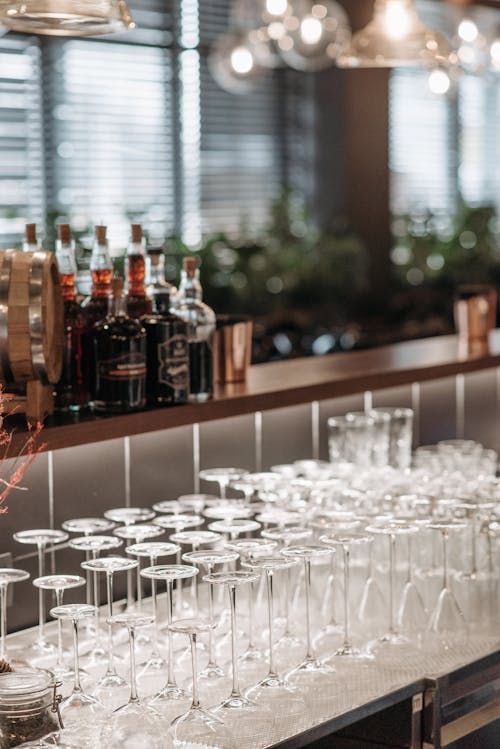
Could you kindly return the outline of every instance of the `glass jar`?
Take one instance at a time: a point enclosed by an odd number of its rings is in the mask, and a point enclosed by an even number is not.
[[[10,749],[29,741],[33,741],[62,728],[58,707],[60,699],[56,692],[58,684],[50,672],[38,669],[31,669],[12,673],[0,674],[0,749]]]

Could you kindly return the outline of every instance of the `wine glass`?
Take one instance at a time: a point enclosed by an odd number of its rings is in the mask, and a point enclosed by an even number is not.
[[[368,577],[364,585],[358,612],[358,621],[369,631],[375,631],[381,634],[385,629],[385,623],[386,602],[376,577],[375,571],[373,547],[374,545],[374,538],[370,537],[368,541]],[[408,536],[409,541],[412,537]]]
[[[226,500],[224,504],[220,504],[220,499],[218,503],[205,508],[203,512],[204,517],[215,520],[230,522],[235,519],[242,519],[249,518],[253,515],[253,511],[250,507],[243,505],[240,501]]]
[[[112,536],[95,535],[74,538],[69,541],[69,547],[79,551],[85,551],[93,560],[97,559],[102,551],[107,551],[118,548],[123,544],[122,540]],[[100,591],[98,583],[98,571],[86,570],[86,573],[92,575],[95,613],[95,639],[91,650],[85,656],[85,662],[91,665],[101,664],[106,655],[106,651],[101,644],[101,632],[99,616],[100,604]],[[85,561],[88,561],[87,556]]]
[[[9,584],[27,580],[30,576],[29,572],[20,569],[10,568],[0,568],[0,661],[7,660],[6,638],[7,632],[7,596]]]
[[[37,529],[17,532],[13,534],[14,540],[20,543],[30,545],[36,545],[37,549],[38,565],[38,578],[45,576],[45,553],[48,545],[54,545],[62,543],[68,539],[68,534],[62,531],[47,529]],[[45,636],[44,626],[45,622],[45,605],[44,588],[38,587],[38,606],[39,612],[38,635],[36,640],[31,644],[30,649],[33,658],[53,654],[56,652],[56,646],[48,641]]]
[[[165,530],[161,527],[155,524],[146,524],[139,523],[131,525],[117,528],[113,531],[113,534],[126,541],[127,548],[132,540],[137,545],[147,539],[154,538],[164,534]],[[140,576],[140,572],[141,566],[139,557],[136,569],[136,589],[137,595],[136,606],[140,612],[142,608],[142,580]]]
[[[97,699],[85,693],[82,688],[80,678],[79,653],[78,626],[80,621],[89,618],[95,617],[96,613],[95,607],[87,604],[67,604],[54,607],[50,612],[51,616],[57,618],[58,622],[71,621],[73,630],[74,666],[74,682],[72,694],[60,702],[60,711],[65,723],[77,723],[98,720],[104,717],[105,711],[104,705]]]
[[[291,545],[282,549],[281,553],[284,557],[302,562],[305,582],[305,610],[306,632],[306,656],[300,664],[287,673],[287,680],[293,684],[302,685],[308,688],[312,685],[320,685],[331,681],[334,671],[332,667],[320,662],[317,658],[313,647],[311,629],[311,560],[327,556],[333,552],[327,545],[310,545]]]
[[[343,610],[344,618],[343,644],[333,653],[333,658],[337,659],[338,657],[361,660],[369,660],[372,656],[366,651],[362,651],[354,646],[351,638],[350,615],[350,559],[352,549],[358,546],[369,542],[370,538],[367,534],[351,531],[341,531],[331,535],[321,536],[320,543],[335,547],[339,547],[342,551],[343,556],[344,590]]]
[[[190,545],[193,551],[199,550],[200,546],[214,544],[220,541],[222,538],[221,534],[212,531],[194,530],[188,530],[175,533],[171,535],[171,541],[180,545]],[[192,590],[194,601],[194,609],[198,614],[199,608],[198,579],[196,576]]]
[[[259,579],[259,573],[244,570],[225,572],[215,572],[203,577],[204,581],[214,585],[222,585],[227,587],[229,598],[231,618],[232,687],[230,695],[214,708],[213,712],[223,721],[243,745],[251,741],[253,746],[261,744],[264,736],[267,744],[274,724],[273,714],[267,706],[257,704],[243,695],[240,688],[238,672],[237,645],[236,589],[243,585],[247,585]]]
[[[113,597],[114,574],[118,572],[127,572],[134,569],[138,566],[138,561],[116,555],[102,558],[94,559],[81,563],[82,569],[89,569],[93,572],[101,573],[106,575],[107,612],[108,624],[107,665],[106,673],[97,683],[94,694],[99,699],[109,708],[115,708],[122,704],[124,695],[127,689],[127,683],[117,672],[115,664],[112,625],[108,622],[113,616]]]
[[[168,514],[179,514],[183,512],[182,506],[178,500],[164,500],[153,504],[152,508],[155,513]]]
[[[85,578],[75,575],[65,575],[61,574],[44,576],[33,580],[33,585],[40,589],[54,591],[57,608],[63,605],[63,598],[65,590],[80,587],[86,584]],[[57,627],[58,631],[56,664],[51,669],[57,678],[63,682],[74,676],[70,668],[69,670],[64,663],[63,654],[62,621],[58,618]]]
[[[174,581],[191,578],[197,575],[198,571],[196,567],[185,565],[156,565],[142,570],[140,575],[151,580],[164,580],[166,584],[167,602],[168,671],[167,676],[167,681],[163,688],[149,700],[149,704],[160,711],[162,715],[166,715],[171,719],[180,714],[187,705],[188,695],[176,682],[174,671],[173,643],[172,632],[168,627],[173,621],[173,585]]]
[[[200,635],[212,632],[216,625],[213,621],[201,619],[178,620],[169,626],[170,631],[179,634],[188,634],[190,641],[192,668],[192,701],[189,710],[173,720],[169,728],[168,733],[173,749],[180,749],[184,747],[213,747],[217,749],[232,749],[237,745],[235,740],[221,719],[203,708],[200,702],[198,685],[197,640]]]
[[[242,567],[263,572],[266,580],[269,647],[269,669],[266,676],[245,692],[245,696],[253,702],[270,707],[276,717],[276,730],[279,736],[296,733],[305,728],[307,711],[305,701],[298,688],[294,686],[286,679],[279,675],[275,658],[274,647],[274,585],[276,572],[297,566],[297,560],[278,555],[252,558],[242,562]]]
[[[199,475],[200,479],[210,482],[216,482],[219,486],[220,499],[226,499],[227,489],[231,482],[243,478],[248,471],[246,469],[234,467],[229,467],[227,468],[215,468],[200,470]]]
[[[431,615],[429,626],[429,632],[436,637],[438,647],[447,650],[455,643],[463,642],[468,637],[468,627],[464,616],[452,590],[450,584],[448,557],[448,543],[450,534],[466,529],[466,523],[455,519],[431,521],[427,527],[440,533],[442,541],[443,576],[441,589],[437,603]]]
[[[159,648],[159,632],[157,612],[157,583],[156,579],[151,579],[151,593],[153,621],[153,649],[148,659],[139,665],[138,681],[142,684],[147,683],[152,680],[154,683],[166,669],[167,665],[160,653]],[[140,558],[144,557],[148,558],[151,567],[156,565],[159,558],[178,553],[180,547],[175,544],[167,542],[143,542],[134,544],[126,549],[126,553]]]
[[[135,647],[136,629],[150,626],[153,622],[153,617],[142,613],[126,612],[112,616],[108,620],[109,625],[121,624],[127,628],[129,639],[130,665],[130,692],[128,702],[116,709],[103,729],[101,736],[102,743],[111,749],[121,749],[125,746],[136,747],[147,747],[147,749],[164,749],[163,730],[162,722],[159,714],[147,704],[140,700],[137,689]]]
[[[90,517],[88,518],[79,518],[67,520],[62,523],[62,529],[70,533],[77,533],[84,536],[88,536],[99,533],[104,534],[115,527],[115,522],[102,518],[96,518]],[[87,603],[90,604],[92,599],[91,574],[87,569],[86,574],[87,587],[86,588]],[[90,559],[90,555],[89,550],[85,550],[85,560]],[[83,621],[91,621],[88,618]]]
[[[198,675],[198,679],[209,694],[215,689],[226,684],[227,676],[223,668],[217,664],[214,643],[213,628],[208,629],[208,662]],[[207,550],[187,552],[183,555],[183,560],[195,566],[203,566],[208,575],[212,574],[217,565],[230,563],[236,561],[239,556],[237,552],[229,550],[223,549],[221,550]],[[214,604],[213,585],[208,583],[208,617],[210,621],[214,621]]]
[[[227,541],[234,540],[241,534],[255,532],[261,528],[261,524],[256,521],[249,518],[235,518],[234,517],[224,520],[218,520],[211,523],[208,525],[209,530],[225,535]]]

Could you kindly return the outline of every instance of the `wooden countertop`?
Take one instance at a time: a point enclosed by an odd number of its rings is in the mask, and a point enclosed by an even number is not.
[[[251,367],[247,383],[237,384],[218,388],[214,399],[204,404],[191,404],[170,408],[161,408],[123,415],[107,416],[82,415],[78,417],[57,417],[47,422],[42,435],[47,449],[57,449],[234,416],[248,413],[293,405],[428,380],[500,366],[500,329],[492,332],[488,351],[462,351],[455,336],[444,336],[395,344],[374,349],[278,362]],[[26,436],[20,420],[13,437],[12,455],[19,447]]]

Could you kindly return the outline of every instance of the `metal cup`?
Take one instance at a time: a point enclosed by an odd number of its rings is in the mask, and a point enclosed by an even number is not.
[[[251,361],[253,323],[249,318],[242,316],[227,316],[217,316],[217,329],[215,335],[214,378],[215,382],[222,384],[228,383],[245,382]]]
[[[460,342],[475,343],[487,343],[489,331],[494,329],[496,324],[497,294],[494,288],[484,285],[468,285],[459,287],[454,305],[454,311],[455,323]]]

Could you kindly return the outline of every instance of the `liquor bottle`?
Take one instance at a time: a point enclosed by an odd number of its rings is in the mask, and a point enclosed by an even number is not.
[[[88,323],[90,327],[97,322],[105,318],[108,313],[109,302],[111,294],[111,282],[113,274],[113,266],[108,247],[107,238],[107,226],[96,226],[94,244],[90,264],[90,268],[92,280],[92,288],[90,296],[85,299],[82,306],[84,308]]]
[[[189,401],[204,402],[213,396],[213,342],[216,323],[215,313],[210,307],[202,302],[202,291],[195,257],[185,257],[183,261],[183,267],[179,292],[172,311],[186,322],[188,327],[190,385]]]
[[[77,300],[76,289],[76,276],[77,270],[70,226],[62,223],[58,228],[58,239],[56,243],[56,253],[60,274],[64,306],[64,335],[63,366],[61,378],[56,387],[56,409],[63,411],[72,411],[77,412],[88,405],[88,358],[89,326],[84,312],[80,304]]]
[[[189,390],[189,362],[188,327],[184,320],[170,311],[170,293],[166,288],[162,293],[158,292],[153,296],[154,313],[140,318],[147,335],[147,401],[153,405],[172,405],[184,403],[188,400]]]
[[[41,250],[37,237],[36,224],[26,224],[25,229],[25,238],[23,244],[23,252],[35,252]]]
[[[139,321],[130,318],[127,314],[122,279],[114,278],[112,282],[113,292],[108,316],[94,325],[91,335],[93,377],[92,382],[92,406],[95,411],[124,412],[143,408],[146,404],[146,331]]]
[[[146,263],[146,292],[148,296],[152,301],[153,310],[155,308],[155,304],[154,300],[157,295],[168,294],[170,298],[170,307],[174,306],[177,298],[178,292],[177,288],[165,279],[165,255],[162,247],[149,247],[147,250]]]
[[[131,240],[128,247],[126,259],[126,271],[127,287],[126,308],[129,316],[135,319],[152,312],[152,303],[146,292],[145,284],[146,272],[146,265],[145,250],[141,225],[137,224],[131,224]]]

